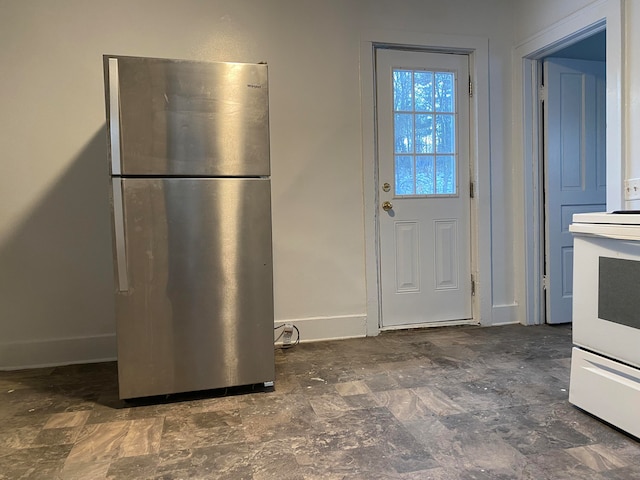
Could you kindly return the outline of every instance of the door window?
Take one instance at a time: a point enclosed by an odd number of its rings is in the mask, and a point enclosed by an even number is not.
[[[457,196],[456,100],[455,95],[456,76],[454,72],[431,71],[394,68],[392,72],[393,99],[395,196]]]

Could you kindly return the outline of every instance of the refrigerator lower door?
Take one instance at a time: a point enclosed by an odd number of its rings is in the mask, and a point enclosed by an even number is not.
[[[272,253],[270,205],[270,180],[263,179],[114,178],[113,182],[121,182],[122,202],[121,226],[125,240],[116,253],[126,272],[118,272],[117,280],[126,275],[126,289],[119,283],[116,293],[119,385],[122,399],[266,382],[274,380]]]

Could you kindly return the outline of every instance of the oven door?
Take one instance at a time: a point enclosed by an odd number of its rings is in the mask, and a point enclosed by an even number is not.
[[[596,225],[592,234],[579,233],[573,227],[574,236],[573,340],[576,345],[633,366],[640,367],[640,236],[635,240],[631,240],[632,236],[626,235],[622,238],[616,238],[614,226],[609,228],[604,225]]]

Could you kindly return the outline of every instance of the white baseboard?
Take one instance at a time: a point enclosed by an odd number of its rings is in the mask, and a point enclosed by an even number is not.
[[[0,370],[14,370],[75,364],[94,363],[104,361],[115,361],[117,357],[117,345],[115,333],[88,337],[36,340],[4,343],[0,343]],[[349,315],[348,316],[320,317],[275,321],[274,326],[281,325],[287,323],[295,325],[300,332],[301,342],[311,342],[327,340],[362,337],[366,336],[366,315]]]
[[[363,337],[366,337],[366,315],[362,315],[354,315],[327,317],[316,317],[297,319],[277,320],[274,324],[275,327],[286,324],[291,324],[296,326],[300,332],[300,343]],[[275,339],[279,334],[279,330],[275,331]],[[293,338],[295,342],[295,331]]]
[[[26,341],[18,342],[0,343],[0,370],[13,370],[74,364],[93,363],[104,361],[115,361],[117,358],[116,333],[85,337]],[[299,330],[301,343],[364,337],[367,332],[366,315],[352,315],[278,320],[273,323],[275,327],[286,324],[295,325]],[[496,326],[517,323],[518,304],[492,306],[492,321],[488,323],[481,322],[482,326]],[[274,333],[274,339],[280,334],[277,329]],[[293,339],[295,342],[295,331]]]
[[[0,370],[13,370],[75,364],[91,363],[116,360],[117,351],[115,334],[105,334],[96,336],[25,341],[18,342],[0,343]]]
[[[486,323],[481,321],[481,326],[497,326],[520,323],[518,319],[518,311],[519,305],[515,303],[514,304],[496,305],[492,306],[492,315],[491,322]]]

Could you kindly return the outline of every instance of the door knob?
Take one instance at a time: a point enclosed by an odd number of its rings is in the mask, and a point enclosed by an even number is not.
[[[388,201],[386,201],[382,203],[382,208],[384,211],[388,211],[392,209],[393,207],[392,203]]]

